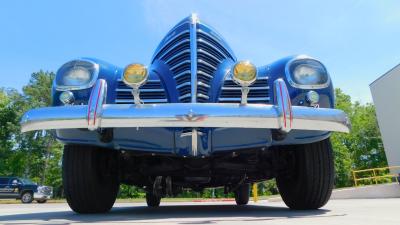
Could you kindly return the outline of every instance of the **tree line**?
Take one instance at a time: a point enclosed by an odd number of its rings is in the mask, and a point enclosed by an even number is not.
[[[0,176],[16,176],[29,178],[38,183],[54,187],[56,197],[62,197],[61,161],[63,145],[56,141],[51,131],[40,131],[21,133],[19,122],[22,115],[29,109],[51,105],[51,87],[55,74],[51,72],[40,71],[32,74],[28,83],[23,87],[21,92],[14,89],[0,88]],[[344,110],[349,116],[352,123],[352,129],[350,134],[334,133],[331,137],[334,150],[336,171],[335,180],[336,187],[344,187],[353,185],[351,173],[352,169],[362,169],[387,166],[382,140],[376,117],[374,105],[370,103],[364,104],[357,102],[352,102],[351,97],[339,89],[335,89],[336,108]],[[119,195],[121,197],[143,197],[143,191],[137,188],[122,185]],[[258,184],[260,195],[277,193],[276,185],[273,180]],[[207,197],[223,197],[222,190],[207,190],[200,196]],[[181,197],[199,197],[199,194],[191,192],[183,192]]]

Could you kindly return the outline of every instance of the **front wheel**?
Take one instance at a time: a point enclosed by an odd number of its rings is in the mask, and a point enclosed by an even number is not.
[[[244,205],[248,204],[249,199],[250,195],[250,185],[248,184],[242,184],[236,189],[234,193],[235,195],[235,200],[238,206],[239,205]]]
[[[45,199],[41,199],[43,200],[37,200],[36,199],[37,203],[42,204],[47,202],[47,200]]]
[[[72,210],[78,213],[100,213],[109,211],[112,207],[115,201],[119,189],[118,174],[114,172],[116,168],[115,162],[116,156],[112,150],[99,148],[91,146],[79,145],[67,145],[64,147],[63,162],[63,182],[66,199]]]
[[[330,140],[326,139],[321,141],[313,143],[301,145],[292,146],[292,148],[287,150],[285,148],[279,151],[287,151],[291,157],[292,161],[290,169],[285,173],[279,174],[276,179],[278,188],[283,200],[288,207],[292,209],[317,209],[325,205],[329,199],[333,188],[334,174],[334,165],[333,152]]]
[[[28,192],[24,192],[21,196],[21,202],[25,204],[31,203],[33,200],[33,196],[32,192],[26,191]]]

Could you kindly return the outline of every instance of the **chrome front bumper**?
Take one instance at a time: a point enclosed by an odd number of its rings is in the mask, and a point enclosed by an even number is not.
[[[241,128],[256,128],[279,129],[287,133],[292,129],[349,132],[350,124],[348,117],[343,111],[335,109],[316,108],[300,106],[291,106],[290,98],[284,81],[280,79],[276,80],[274,84],[277,105],[257,104],[209,103],[181,103],[137,105],[129,104],[120,105],[104,104],[107,87],[106,81],[99,79],[93,89],[88,105],[80,105],[49,107],[30,110],[23,117],[21,121],[22,132],[35,130],[52,129],[86,128],[90,130],[95,130],[99,128],[142,127],[210,127]]]
[[[38,200],[42,200],[47,199],[45,200],[50,199],[51,199],[52,195],[48,195],[41,193],[35,192],[34,195],[34,199],[36,200],[40,199]]]

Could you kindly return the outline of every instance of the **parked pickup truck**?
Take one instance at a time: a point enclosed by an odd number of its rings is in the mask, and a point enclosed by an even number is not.
[[[31,203],[34,199],[39,203],[44,203],[53,196],[53,191],[52,187],[45,186],[41,186],[35,183],[28,179],[15,177],[0,177],[0,199],[20,199],[22,203]]]

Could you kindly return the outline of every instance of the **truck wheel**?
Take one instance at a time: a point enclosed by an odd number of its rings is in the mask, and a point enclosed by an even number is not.
[[[250,185],[248,184],[243,184],[239,186],[234,193],[235,195],[235,200],[237,205],[246,205],[248,203],[250,194]]]
[[[119,189],[118,174],[111,172],[116,170],[115,162],[116,156],[112,150],[99,148],[98,147],[81,145],[67,145],[64,147],[63,160],[63,183],[66,199],[72,210],[78,213],[100,213],[109,211],[112,207],[115,201]]]
[[[161,197],[157,196],[153,195],[155,194],[150,193],[146,193],[146,202],[149,208],[150,207],[158,207],[160,205]]]
[[[31,203],[33,200],[33,196],[32,192],[28,191],[24,192],[21,196],[21,202],[25,204]]]
[[[331,143],[329,138],[315,143],[293,146],[293,149],[280,151],[292,151],[293,161],[293,165],[286,174],[279,174],[276,179],[279,191],[283,200],[288,207],[292,209],[317,209],[325,205],[329,199],[333,188],[334,174],[334,168],[333,153]]]

